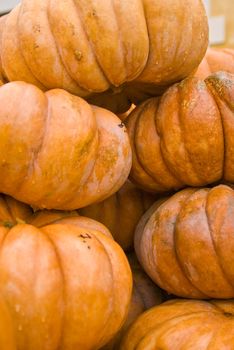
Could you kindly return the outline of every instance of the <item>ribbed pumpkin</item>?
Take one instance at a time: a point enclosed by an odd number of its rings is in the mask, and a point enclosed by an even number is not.
[[[145,102],[133,111],[125,122],[129,131],[133,153],[133,165],[131,173],[131,180],[145,189],[154,192],[166,192],[189,186],[203,186],[223,180],[234,184],[234,140],[233,136],[234,128],[234,75],[221,72],[212,75],[204,81],[192,77],[172,86],[161,98],[154,98]]]
[[[208,48],[208,49],[205,56],[200,65],[195,75],[201,79],[205,79],[207,77],[212,73],[220,71],[225,71],[233,74],[234,72],[234,49],[228,48]]]
[[[120,113],[126,111],[132,102],[142,100],[149,94],[154,94],[172,82],[180,80],[188,75],[198,66],[206,51],[208,42],[208,31],[207,20],[203,5],[201,0],[126,0],[122,1],[116,0],[82,0],[78,1],[66,0],[33,0],[22,0],[21,4],[16,7],[9,15],[1,19],[0,30],[0,37],[1,45],[0,52],[2,68],[5,77],[9,80],[21,80],[32,83],[45,90],[59,87],[82,97],[92,97],[96,104],[107,107]],[[104,92],[104,96],[94,95]]]
[[[234,301],[217,301],[213,300],[209,302],[181,300],[174,300],[158,306],[146,312],[137,319],[128,332],[120,347],[120,350],[199,350],[230,350],[234,349]]]
[[[79,210],[79,214],[89,217],[102,223],[109,229],[115,239],[121,246],[125,250],[130,250],[133,245],[133,240],[135,228],[144,212],[153,204],[156,197],[139,189],[128,180],[119,191],[104,201]]]
[[[102,348],[102,350],[119,350],[120,343],[125,334],[130,326],[137,318],[140,315],[145,311],[153,307],[153,306],[161,304],[163,300],[163,296],[162,292],[150,279],[143,271],[136,258],[134,254],[129,254],[128,257],[133,276],[133,290],[131,302],[129,311],[127,319],[120,331],[112,341]]]
[[[135,237],[135,249],[139,260],[147,273],[155,283],[168,292],[178,296],[203,299],[210,298],[234,298],[234,234],[234,192],[230,187],[222,185],[213,188],[195,189],[186,189],[179,192],[163,203],[159,203],[154,209],[144,215],[138,225]]]
[[[67,217],[68,213],[44,211],[34,214],[28,206],[22,204],[7,196],[0,196],[0,325],[5,324],[1,327],[0,338],[1,350],[66,350],[77,349],[90,350],[99,349],[112,338],[122,325],[126,317],[131,297],[131,290],[132,282],[130,269],[126,257],[121,249],[110,236],[108,230],[98,223],[90,219],[79,217]]]
[[[35,86],[22,82],[13,82],[0,86],[0,192],[8,194],[19,200],[39,208],[70,210],[79,208],[104,199],[118,190],[127,179],[131,165],[131,150],[128,135],[124,126],[116,116],[107,110],[89,105],[86,101],[63,90],[57,89],[44,93]]]

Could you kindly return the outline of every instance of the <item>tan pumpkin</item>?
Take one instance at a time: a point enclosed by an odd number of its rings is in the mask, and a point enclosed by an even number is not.
[[[139,189],[129,181],[127,181],[120,190],[113,195],[102,202],[80,209],[79,213],[84,216],[89,217],[102,223],[109,229],[115,239],[121,246],[125,250],[130,250],[133,246],[133,239],[136,226],[144,212],[153,204],[156,197]]]
[[[133,276],[133,290],[131,302],[129,311],[127,319],[119,332],[112,341],[102,348],[102,350],[119,350],[120,343],[130,326],[137,318],[140,315],[145,311],[153,307],[153,306],[161,304],[163,301],[163,296],[162,292],[150,279],[143,271],[136,258],[134,254],[129,254],[128,257]]]
[[[234,297],[234,258],[233,254],[234,248],[234,238],[233,234],[234,226],[234,190],[224,184],[213,188],[194,189],[190,188],[180,191],[163,203],[159,203],[154,209],[144,215],[138,225],[135,236],[135,248],[139,261],[147,273],[157,285],[171,294],[188,298],[197,298],[201,299],[212,298],[218,298],[225,299]]]
[[[205,56],[197,70],[195,75],[199,78],[201,79],[205,79],[207,77],[212,73],[214,73],[220,71],[225,71],[233,74],[234,72],[234,49],[228,48],[208,48],[208,49]]]
[[[220,301],[212,300],[211,302],[180,300],[173,300],[155,307],[141,315],[131,327],[120,346],[120,350],[189,350],[232,350],[234,347],[234,300],[224,301]]]
[[[88,1],[56,0],[24,0],[6,17],[1,20],[0,31],[1,46],[0,51],[2,70],[6,78],[11,81],[20,80],[32,83],[45,90],[59,87],[82,97],[91,98],[93,103],[109,108],[120,113],[126,111],[135,100],[139,101],[161,90],[173,82],[180,80],[188,75],[198,66],[206,51],[208,42],[208,27],[204,7],[201,0],[128,0],[122,1],[92,0]],[[101,92],[105,93],[99,98]]]
[[[129,116],[126,122],[131,141],[133,153],[133,164],[130,179],[146,190],[154,192],[166,192],[189,186],[198,187],[217,182],[222,179],[234,184],[234,140],[233,136],[234,124],[234,75],[227,73],[221,72],[212,75],[203,81],[193,77],[174,85],[160,98],[153,98],[138,106]]]
[[[120,328],[126,318],[131,297],[131,288],[132,282],[130,269],[126,257],[121,249],[110,236],[108,230],[98,223],[90,219],[76,216],[70,217],[75,213],[51,212],[45,211],[36,213],[32,212],[31,208],[7,196],[0,196],[0,324],[1,328],[0,337],[1,350],[69,350],[74,349],[93,350],[98,349],[110,340]]]
[[[79,208],[104,199],[118,190],[127,179],[131,165],[131,149],[126,129],[119,119],[109,111],[90,105],[82,99],[63,90],[57,89],[44,93],[35,86],[22,82],[13,82],[0,86],[0,192],[11,195],[17,199],[39,208],[58,209],[70,210]]]

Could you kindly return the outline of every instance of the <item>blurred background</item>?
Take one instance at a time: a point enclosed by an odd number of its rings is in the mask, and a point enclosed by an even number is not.
[[[202,0],[204,1],[209,19],[210,33],[210,44],[213,46],[229,46],[234,47],[234,0]],[[20,0],[0,0],[0,14],[6,13],[12,9],[16,4],[20,2]]]

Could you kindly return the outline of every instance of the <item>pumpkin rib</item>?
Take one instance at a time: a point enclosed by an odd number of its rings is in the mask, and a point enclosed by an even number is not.
[[[18,19],[17,22],[17,28],[18,30],[16,34],[14,35],[17,35],[18,46],[19,54],[20,55],[23,62],[24,67],[26,67],[26,71],[27,69],[30,75],[30,80],[35,80],[35,84],[34,81],[30,81],[31,83],[36,85],[45,92],[48,87],[47,85],[42,82],[40,78],[34,74],[34,72],[30,65],[29,65],[25,56],[25,52],[21,44],[20,35],[19,24]],[[19,3],[17,6],[19,10],[18,11],[17,17],[19,18],[21,12],[22,10],[22,8]],[[14,8],[13,11],[15,10]],[[11,80],[10,78],[9,80]]]
[[[205,83],[208,90],[211,94],[213,98],[217,108],[219,112],[221,124],[222,126],[223,146],[224,144],[223,151],[223,161],[222,174],[222,178],[224,177],[225,171],[226,166],[225,166],[227,155],[227,151],[226,153],[227,147],[227,141],[225,135],[225,127],[224,123],[223,114],[219,104],[218,102],[217,104],[216,97],[213,93],[213,87],[212,83],[210,83],[209,79],[205,79]]]
[[[157,110],[155,109],[154,119],[155,123],[155,130],[157,133],[159,137],[159,140],[160,154],[162,158],[163,164],[164,164],[166,169],[168,172],[168,173],[174,181],[174,182],[178,183],[178,187],[183,186],[183,184],[177,177],[175,173],[174,171],[173,173],[173,169],[170,168],[166,160],[166,157],[164,156],[162,144],[162,139],[160,133],[158,129],[157,118]]]
[[[222,264],[220,254],[219,256],[218,250],[216,246],[215,241],[213,236],[213,232],[211,226],[210,219],[207,210],[208,202],[208,198],[210,193],[211,192],[207,193],[207,198],[205,208],[206,217],[209,230],[212,244],[216,256],[216,260],[219,266],[221,271],[222,271],[223,276],[226,281],[230,286],[232,289],[234,294],[234,285],[231,281],[225,270],[225,269]],[[224,218],[223,219],[224,221]],[[222,225],[221,226],[222,228]]]
[[[160,184],[160,179],[158,179],[156,180],[149,171],[147,167],[145,166],[144,161],[145,160],[142,160],[139,153],[137,149],[138,141],[137,143],[138,137],[138,132],[137,134],[138,125],[140,121],[142,115],[147,108],[148,104],[145,104],[145,105],[142,110],[141,109],[139,114],[138,112],[138,117],[135,126],[135,138],[136,142],[135,143],[135,147],[137,151],[136,154],[137,160],[142,169],[144,170],[147,175],[148,176],[153,179],[153,180],[157,186],[162,186],[163,188],[163,184],[161,182]],[[150,102],[149,100],[148,102]]]
[[[65,281],[66,280],[65,277],[64,271],[62,265],[61,259],[58,251],[53,241],[46,232],[43,231],[43,227],[39,229],[44,233],[44,235],[45,239],[49,241],[54,251],[56,257],[60,272],[60,275],[63,282],[62,287],[60,286],[61,290],[62,288],[63,302],[63,309],[62,307],[63,313],[61,314],[60,312],[61,328],[62,331],[64,328],[63,326],[65,321],[64,316],[64,310],[67,302],[66,299],[67,299],[66,294],[65,287],[63,286],[66,286]],[[63,337],[63,330],[60,335],[59,342],[60,344]],[[36,272],[34,276],[36,279]],[[34,286],[34,283],[33,284]]]
[[[184,52],[184,56],[182,61],[181,59],[181,63],[178,67],[176,71],[175,69],[173,70],[172,70],[171,74],[176,73],[177,70],[185,66],[185,63],[187,59],[190,60],[191,54],[193,51],[193,46],[192,44],[194,39],[197,40],[197,36],[196,38],[194,38],[195,34],[193,29],[193,25],[194,25],[192,16],[191,16],[189,22],[190,23],[192,27],[191,31],[192,33],[192,37],[189,43],[189,48]],[[182,32],[180,32],[180,40],[178,40],[176,52],[177,54],[178,48],[179,46],[182,41],[181,39],[184,37],[184,33]],[[188,17],[188,15],[192,15],[191,14],[191,10],[186,13],[186,10],[183,12],[183,16],[184,20],[186,19],[185,16],[186,18],[185,13]],[[184,9],[186,9],[186,6],[185,4]],[[186,34],[187,36],[187,33]],[[176,57],[176,54],[175,55]],[[183,69],[182,70],[183,72]]]
[[[148,105],[147,101],[144,105],[142,110],[139,109],[134,126],[134,138],[133,142],[134,144],[133,148],[133,152],[135,156],[138,166],[143,174],[147,176],[153,184],[153,186],[157,188],[161,186],[160,185],[148,172],[143,166],[141,160],[137,151],[137,135],[136,131],[139,120],[141,115],[147,106]],[[134,180],[135,182],[135,179]]]
[[[143,109],[140,109],[140,113],[138,113],[139,116],[135,127],[136,151],[137,157],[142,167],[145,171],[154,181],[159,187],[164,189],[164,191],[168,191],[168,186],[165,185],[164,180],[164,175],[165,173],[169,176],[169,181],[176,182],[176,181],[170,171],[168,172],[168,168],[166,164],[164,164],[164,160],[161,156],[160,149],[160,138],[157,131],[157,127],[155,122],[154,113],[151,116],[144,113],[148,109],[152,108],[152,102],[156,100],[152,99],[149,99],[147,104],[144,105]],[[147,133],[148,129],[156,136],[156,139],[158,135],[158,140],[157,144],[150,144]],[[161,174],[161,175],[157,165],[153,161],[158,158],[158,162],[162,163],[162,169]],[[151,159],[153,164],[150,170],[151,163],[149,159],[147,159],[147,155],[151,155]],[[147,152],[150,150],[150,146],[153,151]],[[153,112],[154,112],[155,108],[153,108]]]
[[[52,35],[52,36],[55,46],[57,53],[57,55],[59,58],[61,65],[68,76],[74,84],[78,86],[79,89],[83,90],[83,87],[79,85],[77,81],[72,76],[67,68],[66,62],[65,62],[62,54],[61,53],[60,49],[59,44],[56,39],[56,37],[53,33],[53,32],[50,19],[49,12],[50,0],[48,0],[48,3],[46,13],[47,18],[49,26],[48,26]],[[86,93],[84,92],[83,92],[84,94]]]
[[[198,285],[195,285],[192,279],[191,280],[187,274],[187,272],[184,267],[184,264],[182,263],[177,250],[176,238],[177,234],[177,226],[179,215],[178,213],[176,219],[173,229],[174,244],[172,245],[176,260],[181,271],[188,282],[192,287],[196,293],[198,292],[204,298],[209,298],[209,296],[203,291],[196,286]],[[194,192],[190,194],[186,197],[186,198],[182,203],[181,208],[179,212],[181,211],[186,204],[190,199]]]
[[[128,81],[128,75],[126,63],[126,54],[127,54],[123,44],[123,38],[120,24],[119,23],[118,16],[115,3],[115,0],[111,0],[111,2],[114,14],[116,24],[117,24],[118,31],[118,35],[119,41],[121,44],[121,50],[123,63],[123,67],[125,71],[125,81]]]
[[[95,59],[96,64],[97,64],[99,69],[102,74],[108,85],[110,85],[110,82],[104,71],[96,53],[93,43],[90,39],[88,32],[87,32],[85,24],[84,24],[82,8],[76,0],[72,0],[76,9],[77,16],[78,16],[83,29],[83,31],[86,37],[90,47]],[[94,91],[94,93],[96,92],[100,92],[99,89],[98,91]]]
[[[39,78],[35,76],[30,66],[27,61],[25,56],[24,51],[21,46],[20,33],[19,29],[18,28],[18,20],[16,25],[18,30],[17,32],[13,34],[17,36],[17,40],[18,44],[17,46],[19,51],[19,56],[20,54],[24,66],[29,73],[31,78],[33,79],[32,84],[34,84],[34,81],[37,86],[44,91],[45,91],[47,87],[42,82]],[[18,13],[17,15],[19,16],[21,9],[20,5],[18,3],[17,9],[18,7]],[[15,9],[12,10],[15,11]]]
[[[52,26],[51,27],[50,17],[48,11],[50,5],[50,1],[52,0],[48,0],[48,3],[46,13],[47,18],[48,22],[49,25],[48,25],[51,35],[51,36],[53,39],[57,53],[57,55],[59,58],[61,65],[62,66],[64,71],[65,71],[67,75],[70,79],[80,90],[84,90],[73,77],[70,73],[68,69],[67,68],[66,64],[60,50],[59,44],[56,39],[56,37],[53,33]],[[85,91],[82,92],[85,94]]]
[[[111,303],[112,309],[115,305],[115,287],[114,289],[115,283],[114,274],[112,261],[105,246],[101,241],[97,235],[95,234],[94,236],[97,241],[99,242],[100,246],[102,246],[103,250],[104,251],[109,263],[111,274],[112,283],[112,287],[111,300],[109,299]],[[103,324],[103,329],[104,329],[108,328],[110,319],[111,319],[112,315],[111,311],[108,316],[104,325]],[[99,344],[102,344],[103,340],[104,339],[100,339],[99,342]]]
[[[178,104],[179,108],[178,115],[178,128],[180,129],[181,141],[181,145],[183,145],[184,155],[185,160],[187,157],[187,162],[185,162],[190,164],[190,169],[192,170],[193,176],[194,177],[195,175],[196,181],[201,179],[199,177],[199,176],[196,171],[193,163],[191,158],[191,154],[189,150],[186,146],[186,142],[185,137],[186,137],[185,133],[183,129],[183,125],[182,120],[181,121],[183,115],[182,100],[182,96],[181,96],[183,92],[178,90]],[[191,113],[195,108],[195,105],[193,105]]]
[[[37,164],[39,155],[43,149],[46,139],[48,135],[48,125],[50,121],[51,113],[50,106],[50,102],[46,94],[45,93],[46,101],[46,107],[44,115],[44,124],[43,128],[42,137],[38,146],[37,150],[35,150],[32,154],[32,156],[28,166],[28,170],[27,177],[35,171],[35,164]],[[23,182],[20,188],[24,186]]]

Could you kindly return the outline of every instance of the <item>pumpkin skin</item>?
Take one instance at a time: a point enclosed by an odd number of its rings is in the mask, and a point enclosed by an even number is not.
[[[234,300],[224,301],[211,300],[211,302],[182,300],[173,300],[155,307],[141,315],[130,328],[121,345],[120,350],[175,350],[183,350],[187,349],[200,350],[219,350],[223,349],[232,350],[234,347]]]
[[[119,189],[127,179],[131,166],[131,150],[128,135],[125,127],[121,123],[120,119],[110,112],[101,108],[89,105],[86,101],[63,90],[56,89],[45,93],[33,85],[22,82],[11,82],[0,87],[0,102],[1,106],[0,117],[0,191],[10,195],[19,200],[38,208],[69,210],[77,209],[95,202],[103,200]]]
[[[119,350],[120,343],[130,326],[138,317],[140,314],[156,305],[162,304],[163,300],[163,296],[162,292],[150,279],[143,271],[134,254],[133,253],[128,255],[128,258],[132,272],[133,278],[133,290],[131,302],[129,311],[128,316],[123,326],[119,332],[112,341],[102,348],[102,350]]]
[[[43,89],[61,88],[82,97],[91,98],[91,102],[113,110],[120,113],[127,111],[131,104],[131,100],[141,100],[148,93],[154,94],[166,86],[187,76],[199,65],[206,51],[208,43],[208,26],[203,3],[199,0],[178,0],[170,1],[146,0],[108,1],[104,0],[76,1],[66,0],[56,1],[24,0],[2,21],[1,36],[1,60],[3,75],[10,81],[21,80],[34,84]]]
[[[132,250],[135,228],[144,213],[155,201],[155,196],[147,193],[139,189],[128,180],[119,191],[104,201],[84,208],[79,209],[79,213],[84,216],[89,217],[105,225],[110,231],[115,239],[125,251]]]
[[[5,314],[0,314],[0,325],[6,318],[10,319],[5,327],[8,335],[13,333],[12,339],[13,345],[8,347],[6,342],[0,350],[43,350],[98,349],[108,342],[121,327],[127,315],[131,297],[132,280],[131,273],[127,260],[122,250],[111,238],[107,229],[102,233],[102,225],[88,218],[68,217],[73,214],[46,211],[33,214],[30,208],[7,196],[0,196],[0,203],[0,287],[1,295],[6,306]],[[0,311],[2,311],[2,303],[0,298]],[[23,221],[27,223],[16,224]]]
[[[135,239],[135,250],[138,258],[144,269],[154,282],[169,293],[182,297],[204,299],[208,298],[225,299],[234,297],[233,270],[233,258],[234,240],[233,235],[234,223],[233,219],[234,211],[234,190],[225,185],[220,185],[214,188],[194,189],[186,189],[179,192],[157,207],[147,215],[143,216],[136,230]]]
[[[125,122],[129,132],[133,153],[133,164],[130,176],[131,180],[143,189],[157,193],[170,192],[187,186],[200,187],[223,180],[234,184],[234,140],[232,136],[234,128],[234,75],[224,72],[220,72],[212,75],[204,81],[191,77],[178,84],[173,85],[161,98],[154,98],[145,102],[134,110]]]
[[[225,71],[229,73],[234,73],[234,49],[228,48],[208,48],[208,49],[205,56],[200,65],[195,75],[199,78],[201,79],[205,79],[207,77],[212,73],[214,73],[220,71]]]

